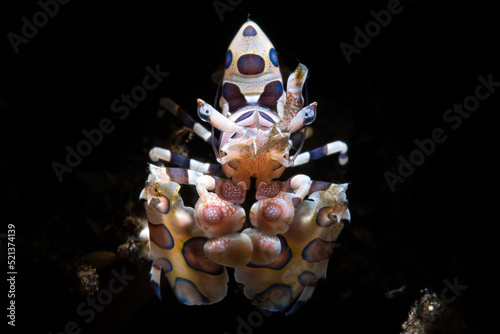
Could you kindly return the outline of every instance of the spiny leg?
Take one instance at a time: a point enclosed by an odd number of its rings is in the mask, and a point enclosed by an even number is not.
[[[176,102],[169,98],[161,98],[160,101],[160,106],[170,112],[175,116],[179,118],[183,124],[193,130],[193,132],[209,144],[214,144],[217,149],[219,146],[218,138],[212,137],[212,133],[194,119],[176,103]]]
[[[342,166],[347,164],[348,160],[347,150],[348,150],[347,144],[341,141],[335,141],[306,152],[301,153],[297,156],[292,158],[291,160],[294,160],[294,166],[298,166],[324,157],[332,154],[339,153],[339,162]]]
[[[203,163],[198,161],[173,152],[169,150],[158,147],[155,147],[150,150],[149,155],[151,160],[155,162],[159,160],[170,162],[182,168],[186,168],[203,173],[215,174],[221,171],[221,167],[219,164]]]

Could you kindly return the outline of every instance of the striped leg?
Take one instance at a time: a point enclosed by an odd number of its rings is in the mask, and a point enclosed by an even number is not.
[[[156,162],[159,160],[170,162],[180,167],[189,169],[203,173],[211,174],[215,174],[221,171],[221,167],[219,164],[203,163],[198,161],[181,155],[159,147],[155,147],[150,150],[149,155],[151,160]]]
[[[292,157],[292,162],[294,159],[294,166],[298,166],[321,158],[336,153],[340,153],[339,157],[339,161],[340,165],[346,165],[348,161],[348,157],[347,153],[348,147],[344,142],[340,141],[335,141],[306,152],[301,153],[295,157],[296,156]]]
[[[175,102],[169,98],[162,98],[160,101],[160,110],[159,112],[160,118],[163,113],[165,109],[172,113],[172,114],[180,119],[184,124],[186,126],[193,130],[193,132],[209,144],[214,143],[215,147],[219,147],[219,143],[216,137],[212,137],[211,131],[207,130],[204,126],[197,122]]]

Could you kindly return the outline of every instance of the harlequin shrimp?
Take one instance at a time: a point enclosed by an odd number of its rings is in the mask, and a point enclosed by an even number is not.
[[[285,92],[276,50],[266,35],[256,23],[249,20],[243,24],[227,50],[220,102],[221,113],[203,100],[198,99],[198,116],[212,127],[212,132],[197,122],[170,99],[161,99],[160,104],[179,118],[206,142],[214,147],[218,164],[200,162],[159,147],[151,148],[150,157],[155,162],[161,160],[179,166],[173,167],[150,165],[150,174],[140,197],[147,200],[145,204],[148,221],[150,244],[150,256],[152,260],[151,279],[156,292],[160,297],[160,279],[163,271],[178,301],[188,305],[214,304],[225,297],[229,278],[226,267],[233,267],[235,279],[243,288],[244,295],[257,305],[267,310],[293,312],[310,298],[318,280],[325,277],[328,261],[345,220],[350,220],[345,191],[348,185],[311,180],[309,176],[301,174],[293,176],[284,182],[278,179],[287,167],[297,166],[338,152],[340,165],[347,163],[347,145],[340,141],[335,141],[307,152],[299,153],[306,134],[304,128],[316,119],[317,102],[304,106],[302,90],[308,71],[301,63],[289,77]],[[182,184],[195,186],[199,197],[194,208],[186,206],[179,193]],[[248,203],[247,192],[252,189],[256,200],[247,212],[242,205]],[[214,128],[220,130],[220,137],[215,139]],[[214,176],[222,170],[226,177]]]

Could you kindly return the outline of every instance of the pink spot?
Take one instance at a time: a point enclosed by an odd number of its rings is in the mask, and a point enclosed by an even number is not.
[[[326,241],[320,238],[316,238],[307,245],[304,248],[302,252],[302,258],[307,261],[311,263],[319,262],[320,261],[329,259],[330,255],[332,254],[335,243],[334,241]]]
[[[246,191],[246,187],[245,183],[241,180],[236,186],[232,181],[228,180],[223,180],[216,186],[216,193],[220,199],[233,203],[237,204],[241,204],[245,201]]]
[[[204,217],[207,222],[210,223],[214,224],[219,223],[222,217],[222,214],[220,208],[212,205],[204,209],[203,214]]]
[[[211,236],[218,236],[232,233],[240,229],[244,223],[245,219],[245,212],[241,206],[221,200],[215,193],[209,193],[200,197],[195,207],[195,220],[202,230]]]
[[[279,181],[275,181],[270,184],[267,184],[263,182],[260,183],[257,190],[256,194],[256,198],[257,200],[261,200],[267,198],[274,197],[278,195],[280,191],[284,191],[285,189],[283,182]]]
[[[270,221],[274,221],[280,218],[282,213],[281,206],[276,203],[271,202],[267,204],[263,210],[262,214],[264,218]]]

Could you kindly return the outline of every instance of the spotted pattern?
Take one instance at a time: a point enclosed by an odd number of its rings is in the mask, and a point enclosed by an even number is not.
[[[268,264],[264,265],[258,265],[251,262],[248,265],[248,267],[257,268],[266,268],[274,270],[279,270],[285,267],[291,259],[292,257],[292,252],[290,248],[287,243],[286,239],[282,236],[281,235],[277,235],[281,243],[281,251],[277,258],[272,262]]]
[[[334,247],[335,243],[334,241],[329,242],[319,238],[316,238],[307,245],[304,248],[302,252],[302,258],[308,262],[313,263],[329,259]]]
[[[183,303],[189,305],[197,305],[209,303],[209,299],[203,295],[192,281],[185,278],[177,277],[174,284],[173,289],[175,294],[179,300]]]
[[[219,223],[222,219],[224,214],[222,208],[218,206],[209,206],[205,208],[203,212],[203,216],[207,222],[211,224],[215,224]]]
[[[247,54],[239,57],[237,64],[238,71],[242,74],[247,75],[255,75],[259,74],[263,72],[265,68],[265,63],[264,59],[260,56],[255,54]]]
[[[148,221],[149,233],[150,241],[154,243],[159,247],[163,249],[170,249],[174,247],[174,241],[172,236],[169,230],[165,225],[161,224],[156,225]]]
[[[281,206],[271,201],[263,208],[262,213],[263,218],[264,218],[269,221],[274,221],[280,218],[282,214],[282,211]]]
[[[283,95],[283,86],[281,82],[277,80],[268,83],[265,87],[258,100],[258,104],[269,109],[273,111],[277,111],[277,102],[279,98]]]
[[[212,261],[206,256],[203,248],[205,244],[208,239],[204,237],[195,237],[186,241],[183,246],[182,253],[185,261],[189,267],[197,271],[203,272],[212,275],[221,275],[224,271],[224,267]]]
[[[247,105],[247,101],[245,97],[242,93],[240,89],[237,85],[232,83],[226,82],[223,86],[222,93],[224,98],[227,102],[229,106],[229,111],[232,113],[238,109],[243,107]]]
[[[226,218],[228,207],[209,204],[195,208],[195,213],[181,205],[177,205],[175,197],[171,197],[172,203],[166,198],[158,195],[148,206],[150,238],[155,253],[152,271],[153,282],[158,284],[161,271],[169,273],[167,277],[177,298],[184,304],[195,305],[211,303],[221,300],[227,291],[227,275],[225,267],[215,262],[207,250],[211,240],[226,238],[226,232],[212,231],[199,224],[202,220],[209,226],[216,225]],[[330,232],[333,218],[328,206],[317,211],[318,207],[304,204],[302,208],[309,208],[312,213],[296,210],[298,218],[307,218],[307,225],[298,225],[300,220],[291,225],[290,232],[282,232],[288,239],[280,235],[273,236],[276,252],[266,261],[254,260],[257,264],[247,261],[235,267],[237,281],[245,285],[245,295],[267,310],[284,311],[295,300],[299,306],[309,299],[319,278],[323,278],[327,263],[334,247],[334,241],[325,241],[333,239],[334,232]],[[254,22],[246,24],[226,53],[221,105],[227,102],[229,114],[235,115],[230,119],[243,126],[252,122],[270,127],[278,121],[279,117],[271,112],[277,112],[277,102],[284,97],[284,88],[279,71],[278,54]],[[234,206],[245,201],[246,187],[233,184],[231,180],[217,181],[214,195]],[[276,181],[269,185],[259,186],[255,197],[259,200],[272,199],[283,191],[293,192],[281,182]],[[277,221],[287,212],[294,212],[293,208],[288,209],[269,201],[269,205],[262,209],[261,214],[268,221]],[[187,228],[181,235],[177,235],[179,225],[170,225],[170,221],[200,225],[205,234],[197,233],[195,238]],[[184,184],[190,179],[185,169],[169,172],[173,182]],[[308,195],[330,187],[328,182],[312,182]],[[183,167],[189,167],[189,159],[173,154],[171,161]],[[312,159],[326,155],[326,146],[310,152]],[[267,108],[265,112],[250,107],[239,114],[233,114],[246,106],[256,106]],[[322,205],[333,205],[326,195],[320,195]],[[241,257],[241,250],[235,247],[229,247],[234,251],[228,255]],[[299,207],[300,197],[293,197],[292,202],[295,207]],[[269,251],[268,242],[259,244],[263,251]],[[274,170],[285,169],[280,163],[275,160]],[[234,169],[242,162],[235,161],[229,167]],[[159,248],[166,250],[174,248],[173,251],[162,252]],[[252,242],[246,233],[234,234],[243,235]],[[195,125],[189,119],[184,123]],[[313,235],[323,237],[312,240]],[[172,236],[171,231],[175,234],[175,242]],[[159,284],[154,288],[159,292]],[[320,230],[321,234],[313,233]]]
[[[222,180],[216,187],[216,194],[222,199],[229,202],[237,204],[241,204],[245,201],[246,193],[246,187],[244,182],[240,182],[236,184],[229,180]]]
[[[284,185],[283,182],[279,181],[275,181],[269,184],[261,183],[258,187],[258,189],[255,197],[256,197],[257,200],[266,199],[264,198],[274,197],[278,195],[280,191],[286,190]]]
[[[298,277],[298,279],[299,283],[305,286],[316,286],[317,280],[318,282],[318,278],[316,274],[310,271],[303,271]]]
[[[272,64],[276,67],[278,67],[279,66],[277,53],[275,49],[273,48],[271,48],[269,52],[269,58]]]
[[[231,50],[228,50],[226,55],[225,68],[226,69],[228,69],[231,64],[233,59],[233,55]]]
[[[257,35],[257,31],[256,30],[252,25],[248,25],[244,30],[243,32],[243,36],[248,37],[252,37]]]

